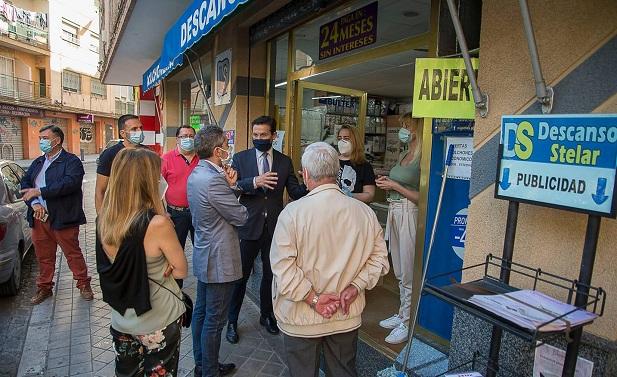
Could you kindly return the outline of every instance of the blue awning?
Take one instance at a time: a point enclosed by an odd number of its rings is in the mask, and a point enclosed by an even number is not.
[[[195,0],[186,10],[180,18],[170,29],[165,36],[163,45],[163,49],[159,58],[143,75],[142,90],[147,91],[156,85],[171,72],[174,68],[183,63],[183,53],[211,31],[223,21],[223,19],[231,14],[240,6],[251,0]]]

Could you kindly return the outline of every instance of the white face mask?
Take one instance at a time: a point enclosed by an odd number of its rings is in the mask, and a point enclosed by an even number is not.
[[[337,144],[339,152],[342,155],[348,155],[351,153],[352,149],[352,145],[350,141],[345,140],[341,139],[342,140],[339,140]]]

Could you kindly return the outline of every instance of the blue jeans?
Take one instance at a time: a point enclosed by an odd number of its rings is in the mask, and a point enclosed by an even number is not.
[[[202,369],[202,377],[219,377],[218,361],[222,330],[226,324],[228,312],[233,290],[237,282],[219,283],[205,283],[198,280],[197,289],[197,294],[193,314],[192,325],[193,347],[194,358],[196,367]]]

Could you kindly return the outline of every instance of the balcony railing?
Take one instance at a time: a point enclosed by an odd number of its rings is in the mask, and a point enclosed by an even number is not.
[[[11,98],[17,101],[27,101],[46,104],[51,103],[51,93],[50,86],[43,83],[27,80],[12,76],[0,74],[0,97]]]
[[[1,35],[8,35],[9,38],[17,40],[35,46],[44,48],[48,48],[48,32],[35,28],[29,25],[17,22],[17,23],[8,25],[8,30],[0,30]]]

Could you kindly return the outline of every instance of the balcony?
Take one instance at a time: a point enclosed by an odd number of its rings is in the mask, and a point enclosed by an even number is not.
[[[43,83],[27,80],[12,76],[0,74],[0,100],[3,102],[19,103],[24,102],[47,105],[51,105],[51,86]]]

